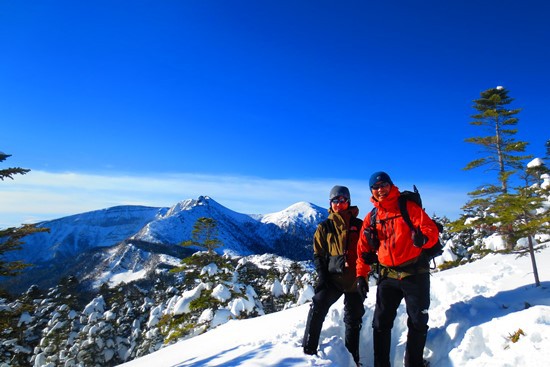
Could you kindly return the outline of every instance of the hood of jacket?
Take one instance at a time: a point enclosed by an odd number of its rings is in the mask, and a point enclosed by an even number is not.
[[[400,195],[400,192],[398,187],[393,184],[388,195],[383,201],[379,201],[373,196],[371,196],[371,201],[375,207],[382,211],[390,213],[400,213],[399,210],[398,199]]]
[[[359,214],[359,208],[356,206],[352,206],[350,205],[347,209],[338,213],[337,213],[330,208],[328,210],[329,214],[329,218],[335,220],[334,216],[340,216],[348,228],[352,218],[357,218]]]

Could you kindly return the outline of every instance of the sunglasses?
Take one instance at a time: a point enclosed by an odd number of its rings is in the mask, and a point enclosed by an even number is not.
[[[383,182],[376,184],[371,187],[372,190],[378,190],[380,188],[386,188],[390,186],[391,185],[387,182]]]
[[[345,203],[349,202],[349,200],[343,197],[339,197],[341,198],[335,198],[330,200],[330,203],[334,204]]]

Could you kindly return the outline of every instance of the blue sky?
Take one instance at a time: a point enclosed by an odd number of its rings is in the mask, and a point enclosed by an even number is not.
[[[364,216],[370,209],[368,179],[373,171],[386,170],[403,190],[414,183],[421,188],[428,211],[456,218],[470,191],[482,183],[496,180],[494,172],[461,170],[468,162],[479,157],[478,148],[464,142],[465,138],[486,133],[470,125],[473,101],[484,90],[503,85],[515,100],[511,107],[522,108],[516,139],[530,142],[528,154],[544,156],[544,142],[549,139],[548,116],[550,73],[550,4],[544,1],[226,1],[199,0],[193,1],[5,1],[0,3],[0,101],[1,151],[12,155],[2,166],[31,168],[30,174],[0,183],[0,227],[124,204],[170,206],[183,199],[206,195],[236,211],[248,213],[276,212],[302,199],[326,207],[328,191],[335,184],[347,185]]]

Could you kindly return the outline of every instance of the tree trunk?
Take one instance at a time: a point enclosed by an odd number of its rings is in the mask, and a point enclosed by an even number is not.
[[[505,168],[504,159],[504,155],[501,137],[499,116],[497,115],[495,118],[495,126],[496,144],[496,148],[498,159],[499,170],[501,178],[501,182],[502,192],[507,195],[507,179],[504,178]]]
[[[536,287],[540,287],[540,281],[538,276],[538,272],[535,258],[535,254],[534,249],[532,236],[528,236],[529,249],[532,265],[534,275],[535,279],[535,283]]]

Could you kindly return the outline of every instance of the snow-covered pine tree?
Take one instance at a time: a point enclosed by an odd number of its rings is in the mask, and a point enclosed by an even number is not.
[[[6,254],[11,252],[20,250],[23,243],[22,239],[25,237],[34,233],[43,232],[49,232],[48,228],[35,227],[35,225],[27,224],[17,228],[0,229],[0,276],[14,276],[30,265],[17,260],[9,261],[5,259]],[[11,168],[0,169],[0,180],[4,181],[5,178],[9,178],[13,180],[13,176],[17,174],[23,175],[29,172],[31,170],[18,167],[9,167]],[[11,155],[0,152],[0,162],[4,161],[11,156]]]
[[[483,184],[468,194],[472,199],[467,202],[463,208],[470,216],[467,221],[453,223],[455,231],[470,228],[476,228],[499,233],[506,239],[507,247],[511,250],[514,245],[512,236],[513,224],[500,217],[500,213],[495,204],[499,196],[510,194],[510,178],[519,170],[523,170],[525,160],[531,157],[523,154],[528,143],[516,140],[514,136],[517,132],[516,126],[519,120],[516,116],[521,109],[510,109],[509,106],[513,100],[508,94],[508,90],[502,87],[497,87],[482,91],[479,99],[475,100],[474,109],[478,112],[471,116],[474,120],[469,124],[482,127],[490,133],[488,135],[468,138],[464,141],[480,146],[484,155],[480,158],[474,160],[466,165],[465,170],[484,167],[489,171],[496,171],[496,182]]]

